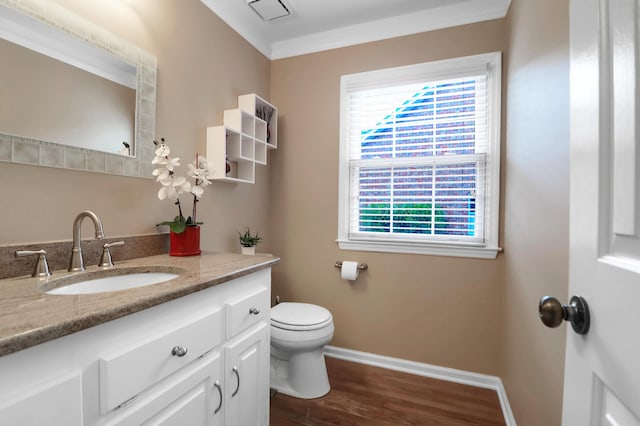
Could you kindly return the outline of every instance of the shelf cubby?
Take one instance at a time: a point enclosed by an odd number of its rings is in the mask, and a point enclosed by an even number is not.
[[[243,183],[255,183],[255,164],[266,165],[268,149],[277,149],[277,127],[278,113],[277,108],[255,94],[238,96],[238,108],[226,110],[224,112],[224,125],[207,127],[207,158],[214,168],[213,179],[224,182]],[[226,171],[228,162],[231,171]]]
[[[241,137],[241,158],[250,161],[255,161],[255,140],[247,135],[243,134]]]
[[[255,160],[256,164],[265,165],[267,164],[267,146],[266,142],[256,140],[255,145]]]
[[[255,94],[247,94],[238,97],[238,108],[249,113],[254,115],[265,122],[266,126],[265,130],[266,134],[265,138],[268,148],[273,149],[277,149],[277,133],[278,109],[273,105]]]
[[[234,130],[223,125],[223,126],[207,127],[207,158],[214,168],[213,179],[222,181],[235,182],[254,183],[255,175],[255,164],[252,151],[250,158],[243,155],[242,138],[241,134]],[[231,170],[227,173],[226,171],[227,161],[228,159]]]

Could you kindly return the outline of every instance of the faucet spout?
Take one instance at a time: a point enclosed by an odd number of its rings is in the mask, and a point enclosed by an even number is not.
[[[83,211],[77,215],[73,224],[73,244],[69,268],[68,269],[69,272],[85,271],[80,242],[81,242],[81,227],[83,219],[87,217],[93,222],[95,231],[95,239],[103,239],[105,235],[102,223],[99,217],[94,213],[90,211]]]

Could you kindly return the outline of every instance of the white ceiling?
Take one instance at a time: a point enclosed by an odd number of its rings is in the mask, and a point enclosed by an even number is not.
[[[269,59],[277,59],[373,41],[499,18],[506,16],[511,0],[280,0],[290,11],[292,15],[270,21],[263,21],[245,0],[200,0]]]

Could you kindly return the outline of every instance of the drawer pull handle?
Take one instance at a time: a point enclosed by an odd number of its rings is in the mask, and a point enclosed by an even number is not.
[[[250,314],[256,315],[260,314],[260,309],[253,307],[251,307],[249,311]]]
[[[237,377],[237,386],[236,390],[232,393],[232,397],[236,397],[234,396],[238,393],[240,386],[240,377],[237,365],[232,368],[233,373],[235,373]]]
[[[220,381],[215,380],[214,385],[217,389],[219,393],[220,399],[219,403],[217,408],[215,409],[214,414],[217,414],[220,410],[222,406],[223,400],[223,396],[221,386],[219,382]]]
[[[174,346],[172,349],[171,353],[173,356],[182,357],[186,355],[188,351],[186,347],[178,346]]]

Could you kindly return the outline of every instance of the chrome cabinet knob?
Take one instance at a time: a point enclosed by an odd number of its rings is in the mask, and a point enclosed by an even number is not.
[[[186,347],[178,346],[174,346],[172,349],[171,353],[173,356],[182,357],[186,355],[188,351]]]
[[[253,307],[251,307],[249,311],[249,313],[255,315],[259,315],[260,313],[260,309]]]
[[[589,309],[586,300],[579,296],[573,296],[568,305],[562,304],[556,298],[549,296],[543,296],[539,303],[539,316],[544,325],[551,328],[558,327],[563,321],[567,321],[571,322],[572,327],[576,333],[584,335],[589,331],[590,321]]]

